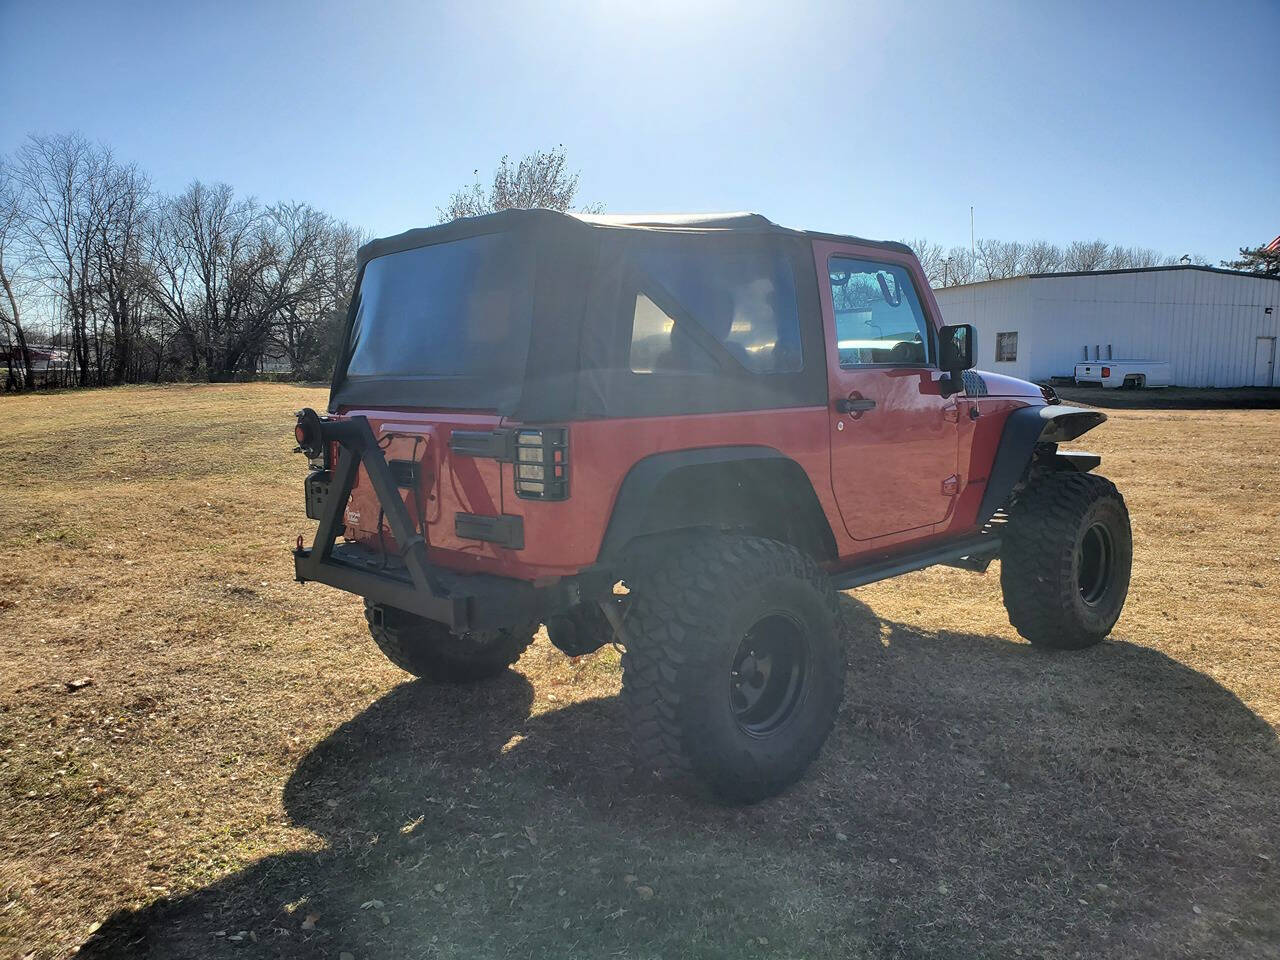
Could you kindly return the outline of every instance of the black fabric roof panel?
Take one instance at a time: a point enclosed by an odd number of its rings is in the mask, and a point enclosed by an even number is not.
[[[906,253],[912,252],[906,245],[893,241],[875,241],[853,236],[782,227],[760,214],[747,212],[695,214],[646,214],[610,215],[567,214],[541,209],[512,210],[457,220],[431,227],[412,229],[390,237],[372,240],[360,249],[357,259],[360,265],[385,254],[478,234],[519,228],[554,229],[556,224],[567,224],[600,230],[614,229],[701,232],[771,233],[853,243]]]

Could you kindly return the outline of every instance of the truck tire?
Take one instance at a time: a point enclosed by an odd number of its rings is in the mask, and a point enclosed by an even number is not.
[[[448,683],[474,682],[499,675],[517,661],[531,643],[539,625],[533,623],[517,628],[454,635],[445,625],[425,619],[395,608],[378,605],[365,600],[365,613],[372,638],[385,656],[395,665],[419,678]]]
[[[1132,562],[1132,539],[1128,512],[1121,494],[1108,479],[1090,474],[1060,471],[1037,478],[1013,501],[1001,552],[1001,586],[1010,624],[1033,645],[1056,649],[1081,649],[1097,644],[1107,636],[1118,619],[1127,596]]]
[[[788,545],[759,537],[706,534],[666,538],[650,546],[647,559],[638,557],[626,581],[630,596],[625,618],[626,648],[623,658],[623,698],[633,730],[640,767],[669,779],[700,778],[722,799],[749,803],[777,793],[797,780],[818,753],[833,726],[844,691],[845,652],[837,596],[828,578],[807,555]]]

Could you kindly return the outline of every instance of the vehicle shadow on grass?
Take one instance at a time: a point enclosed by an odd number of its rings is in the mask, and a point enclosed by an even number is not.
[[[632,772],[622,711],[613,697],[530,715],[534,689],[518,672],[468,689],[407,682],[337,729],[299,763],[283,791],[288,817],[324,838],[324,849],[273,855],[205,889],[113,915],[80,956],[463,957],[486,956],[1010,956],[1265,956],[1280,939],[1274,907],[1280,900],[1274,853],[1280,846],[1280,754],[1274,732],[1218,683],[1152,650],[1117,639],[1085,653],[1053,656],[998,637],[928,633],[877,618],[866,605],[845,596],[850,642],[848,694],[836,730],[808,778],[781,797],[744,809],[662,789]]]

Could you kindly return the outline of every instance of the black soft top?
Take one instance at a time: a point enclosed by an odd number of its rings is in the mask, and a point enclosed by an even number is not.
[[[820,405],[826,402],[825,352],[812,243],[815,238],[833,239],[910,253],[905,245],[785,228],[755,213],[613,216],[566,214],[545,210],[511,210],[408,231],[364,244],[358,255],[358,278],[332,386],[329,410],[384,406],[489,410],[530,423],[598,417],[628,417],[720,412]],[[679,266],[687,286],[690,274],[714,286],[720,263],[730,272],[745,262],[769,263],[783,296],[771,300],[785,316],[790,337],[769,350],[785,350],[786,361],[773,369],[753,371],[707,340],[703,325],[724,335],[724,311],[686,309],[651,271],[655,255]],[[425,262],[436,255],[420,248],[483,238],[502,247],[503,271],[472,271],[464,280],[475,299],[512,300],[510,332],[497,342],[492,368],[471,343],[450,335],[457,325],[431,302],[459,275],[445,270],[413,287],[435,267]],[[636,370],[632,352],[637,296],[657,298],[677,321],[678,332],[704,342],[719,358],[699,371]],[[371,272],[370,262],[396,253],[409,258]],[[398,361],[406,355],[425,358],[421,369],[407,369]],[[420,347],[414,332],[425,331]]]
[[[361,267],[371,259],[391,253],[475,234],[500,231],[558,220],[591,228],[649,230],[665,232],[763,234],[824,239],[882,248],[901,253],[911,253],[910,247],[895,241],[875,241],[850,235],[826,233],[781,226],[759,213],[745,212],[683,214],[630,214],[604,215],[565,213],[542,209],[519,209],[460,219],[430,227],[412,229],[389,237],[374,239],[360,248],[357,261]]]

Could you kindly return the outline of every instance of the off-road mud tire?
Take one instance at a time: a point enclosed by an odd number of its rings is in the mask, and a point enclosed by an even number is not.
[[[625,583],[630,590],[624,623],[627,645],[623,660],[623,700],[630,716],[639,767],[661,777],[689,783],[698,778],[720,797],[733,802],[752,802],[777,793],[798,780],[820,750],[834,724],[844,692],[845,647],[837,596],[828,578],[807,555],[788,545],[763,538],[709,534],[663,537],[632,557]],[[771,631],[778,677],[783,676],[786,650],[803,648],[804,671],[785,674],[798,677],[794,704],[775,728],[752,734],[731,701],[736,668],[749,632],[755,637],[762,626]],[[790,701],[790,684],[781,703]]]
[[[1110,633],[1122,610],[1128,590],[1132,561],[1132,539],[1128,512],[1122,496],[1111,481],[1096,475],[1064,471],[1047,474],[1033,480],[1011,505],[1001,553],[1001,585],[1010,622],[1030,643],[1044,648],[1077,650],[1096,645]],[[1105,539],[1106,571],[1098,575],[1099,538]]]
[[[443,624],[427,620],[392,607],[380,607],[366,600],[365,613],[371,635],[378,647],[392,663],[416,677],[446,683],[467,683],[498,676],[515,663],[532,642],[539,625],[534,622],[519,628],[455,635]]]

